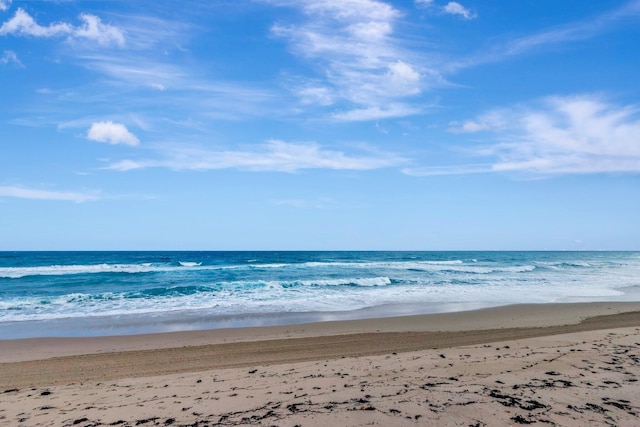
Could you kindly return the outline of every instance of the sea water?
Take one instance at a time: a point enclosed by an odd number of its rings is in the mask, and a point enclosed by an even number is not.
[[[244,326],[254,326],[454,311],[521,303],[537,303],[639,300],[640,278],[640,252],[0,252],[0,339],[53,336],[98,336]]]

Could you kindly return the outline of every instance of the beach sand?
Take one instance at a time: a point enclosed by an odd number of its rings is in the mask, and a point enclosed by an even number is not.
[[[373,426],[494,426],[531,424],[569,426],[601,425],[640,426],[640,303],[590,303],[574,304],[520,305],[468,312],[270,327],[186,332],[122,337],[41,339],[0,341],[0,425],[13,426],[177,425],[218,426],[253,425],[276,426]]]

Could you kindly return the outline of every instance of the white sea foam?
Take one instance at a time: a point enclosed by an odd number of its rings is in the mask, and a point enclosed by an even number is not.
[[[305,286],[360,286],[366,287],[385,286],[392,284],[390,277],[374,277],[372,278],[356,278],[352,279],[348,278],[342,279],[313,280],[300,281]]]
[[[402,269],[412,268],[412,266],[446,266],[463,264],[463,260],[446,260],[444,261],[387,261],[351,262],[335,261],[329,262],[306,262],[299,265],[303,267],[336,267],[359,268],[379,268]]]
[[[429,272],[451,272],[481,274],[487,274],[505,272],[520,273],[534,271],[537,267],[533,265],[510,266],[492,265],[488,264],[482,265],[477,265],[477,260],[471,261],[475,264],[466,264],[461,260],[451,260],[447,261],[392,261],[370,262],[308,262],[300,265],[301,267],[318,268],[338,268],[361,269],[378,269],[401,270],[405,271],[409,270]]]
[[[121,316],[148,323],[161,316],[183,319],[192,316],[241,316],[247,314],[264,314],[350,311],[386,305],[446,306],[490,306],[528,302],[539,303],[564,301],[625,300],[626,296],[618,288],[640,285],[640,261],[626,257],[623,261],[610,257],[601,261],[596,257],[538,256],[531,254],[502,258],[494,255],[435,261],[415,259],[383,259],[367,256],[330,260],[299,256],[257,257],[248,261],[195,254],[184,254],[177,257],[110,257],[111,261],[120,260],[124,263],[81,264],[0,268],[0,284],[7,285],[0,301],[0,330],[12,327],[10,322],[74,319],[70,323],[83,324],[82,319],[90,319],[97,324],[110,325],[110,321],[99,318]],[[70,276],[104,272],[104,276],[74,277]],[[18,280],[22,277],[52,275],[50,279],[43,278]],[[154,263],[127,261],[157,259]],[[150,273],[137,276],[126,276],[130,273]]]
[[[521,273],[533,271],[537,268],[533,265],[511,266],[483,266],[454,264],[435,264],[413,263],[410,265],[406,265],[405,268],[416,271],[433,272],[451,272],[460,273],[483,274],[502,273],[500,272],[511,273]]]
[[[184,261],[178,261],[178,266],[146,263],[136,264],[105,264],[32,266],[28,267],[0,267],[0,278],[20,278],[30,276],[53,276],[83,274],[116,273],[136,273],[169,272],[181,268],[187,268],[199,270],[236,270],[249,268],[254,269],[284,269],[288,268],[301,269],[377,269],[426,271],[427,272],[446,271],[465,272],[479,274],[487,274],[497,272],[525,272],[534,270],[536,267],[532,265],[516,266],[491,266],[469,265],[460,260],[451,260],[449,261],[391,261],[369,262],[307,262],[298,264],[292,263],[276,263],[229,265],[213,265],[203,266],[202,262]]]
[[[275,269],[284,268],[295,264],[276,263],[272,263],[270,264],[250,264],[249,267],[254,268]],[[229,266],[229,268],[242,268],[246,266],[244,266]]]
[[[173,270],[171,267],[163,266],[156,266],[146,263],[144,264],[106,264],[84,265],[58,265],[44,266],[22,267],[6,267],[0,268],[0,278],[20,278],[30,276],[53,276],[83,274],[116,273],[138,273]]]
[[[31,276],[54,276],[84,274],[117,273],[131,273],[129,274],[160,272],[183,271],[185,268],[203,270],[215,270],[245,268],[247,266],[204,266],[199,262],[185,262],[179,261],[179,266],[171,265],[155,265],[150,263],[132,264],[105,264],[83,265],[58,265],[26,267],[0,267],[0,278],[9,278],[16,279]]]
[[[200,312],[204,315],[234,315],[245,313],[348,311],[389,304],[472,304],[497,305],[530,302],[539,303],[579,299],[605,299],[622,295],[620,291],[599,286],[594,283],[556,284],[536,283],[515,283],[511,281],[486,282],[479,285],[459,284],[448,284],[444,286],[425,283],[413,283],[397,285],[388,277],[373,277],[369,278],[357,278],[310,280],[295,282],[282,281],[236,282],[221,283],[213,287],[186,294],[173,294],[169,291],[159,296],[151,296],[138,292],[106,292],[98,294],[75,293],[48,298],[40,297],[23,297],[10,301],[4,300],[0,306],[0,322],[129,315],[152,316],[171,313]]]

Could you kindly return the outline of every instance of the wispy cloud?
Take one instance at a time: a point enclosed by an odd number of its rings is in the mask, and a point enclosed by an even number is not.
[[[0,0],[0,11],[5,11],[9,9],[12,2],[12,0]]]
[[[436,13],[447,14],[452,15],[456,15],[466,20],[475,19],[478,15],[458,2],[452,1],[449,2],[443,6],[441,6],[435,3],[434,0],[414,0],[417,8],[425,9],[429,9]]]
[[[450,61],[444,68],[449,71],[476,66],[485,63],[501,61],[508,57],[522,54],[558,44],[576,42],[589,39],[607,31],[620,21],[626,19],[638,19],[640,15],[640,0],[632,0],[619,7],[596,17],[540,31],[536,33],[517,38],[484,49],[480,52],[462,60]]]
[[[283,110],[292,111],[290,94],[277,95],[263,83],[235,82],[212,77],[202,72],[205,62],[201,62],[184,47],[206,30],[179,18],[172,19],[134,14],[110,14],[118,26],[110,25],[89,13],[80,15],[81,24],[67,19],[51,23],[37,22],[42,20],[19,9],[13,18],[1,25],[5,36],[54,37],[68,42],[56,50],[56,54],[67,56],[65,63],[82,67],[93,74],[87,83],[65,89],[64,104],[61,97],[49,97],[37,106],[40,120],[49,120],[54,123],[78,121],[95,121],[95,113],[83,118],[87,103],[107,114],[112,110],[116,101],[124,116],[133,112],[143,117],[146,111],[153,110],[153,114],[146,117],[151,129],[166,128],[168,121],[183,121],[193,119],[197,122],[211,124],[211,118],[233,120],[248,116],[267,115],[274,116]],[[99,43],[113,45],[119,49],[95,49]],[[93,40],[93,43],[81,43],[80,40]]]
[[[118,123],[114,123],[111,121],[106,121],[102,122],[97,122],[92,124],[87,134],[87,139],[100,142],[105,142],[113,145],[124,144],[124,145],[137,146],[140,142],[138,138],[132,133],[122,124]]]
[[[181,20],[179,15],[172,14],[171,19],[164,19],[149,15],[132,15],[114,15],[118,23],[118,27],[126,36],[126,48],[141,52],[142,51],[167,53],[177,50],[181,50],[180,45],[188,41],[188,35],[193,29],[190,25]]]
[[[510,114],[508,110],[495,109],[482,114],[475,119],[461,122],[451,122],[449,130],[454,133],[470,133],[484,131],[497,131],[506,129],[509,125]]]
[[[298,7],[303,13],[307,21],[291,24],[278,23],[272,27],[273,35],[288,40],[293,51],[322,69],[320,77],[307,84],[301,85],[296,94],[307,104],[314,102],[321,106],[336,105],[341,102],[357,111],[368,110],[370,119],[389,117],[389,111],[383,112],[383,106],[391,101],[397,104],[404,102],[405,98],[420,94],[431,79],[433,72],[424,73],[412,60],[413,55],[402,48],[397,39],[393,37],[394,26],[402,14],[389,4],[374,0],[306,0],[300,1],[264,0],[276,5]],[[396,117],[415,113],[417,108],[395,108]],[[349,118],[349,113],[334,115],[336,119]],[[374,111],[380,111],[382,115],[376,116]]]
[[[331,115],[331,117],[337,120],[350,122],[361,121],[367,121],[380,119],[400,117],[418,114],[421,112],[421,109],[402,103],[392,103],[392,104],[381,106],[374,106],[358,109],[353,109],[342,112],[336,112]]]
[[[430,176],[457,175],[464,175],[486,173],[493,172],[493,166],[490,164],[473,164],[469,165],[461,165],[439,166],[415,167],[403,168],[401,172],[407,175],[419,177]]]
[[[17,186],[0,186],[0,197],[8,197],[24,199],[39,200],[62,201],[70,201],[80,203],[90,201],[94,201],[100,199],[99,194],[93,192],[87,193],[63,191],[56,191],[33,189]]]
[[[14,64],[21,68],[24,68],[24,66],[15,53],[15,52],[6,50],[5,52],[4,50],[2,57],[0,57],[0,63],[5,64],[13,63]]]
[[[104,53],[90,53],[81,55],[79,58],[86,67],[103,74],[111,79],[139,87],[147,87],[158,89],[158,85],[166,90],[167,88],[180,89],[184,82],[188,81],[186,72],[179,66],[167,63],[160,62],[153,58],[146,57],[143,65],[140,60],[140,55],[136,54],[123,53],[119,55],[111,55]]]
[[[636,18],[640,17],[640,1],[634,0],[618,8],[592,19],[555,28],[515,40],[507,44],[504,50],[506,54],[517,54],[522,52],[554,43],[569,42],[583,40],[590,38],[606,30],[619,21],[623,19],[634,17]]]
[[[207,80],[193,74],[192,70],[182,66],[160,60],[135,51],[131,53],[126,52],[115,55],[104,53],[93,53],[83,54],[79,58],[86,67],[120,83],[128,85],[135,89],[148,88],[157,91],[166,92],[162,98],[173,104],[187,104],[202,112],[206,112],[209,108],[222,110],[230,114],[235,111],[247,112],[252,109],[247,100],[255,105],[268,101],[273,98],[273,93],[263,88],[253,87],[249,84],[238,84],[231,82]],[[184,95],[189,95],[185,100],[179,98]],[[142,62],[141,57],[146,58]]]
[[[270,204],[277,206],[284,206],[296,208],[301,209],[325,209],[336,205],[336,203],[333,199],[329,198],[317,198],[315,199],[284,199],[270,200]]]
[[[457,15],[467,20],[470,20],[476,18],[476,14],[459,3],[454,1],[450,1],[452,2],[447,3],[443,8],[444,13],[453,15]]]
[[[123,32],[116,27],[103,23],[99,17],[88,14],[81,14],[79,18],[83,23],[78,26],[74,26],[68,23],[62,22],[52,23],[45,26],[38,24],[24,9],[20,8],[15,13],[14,17],[3,23],[0,27],[0,35],[29,36],[50,38],[48,37],[67,36],[72,40],[86,39],[96,41],[101,45],[105,45],[115,44],[123,47],[125,43],[125,38]]]
[[[452,131],[463,133],[474,133],[483,132],[493,137],[495,143],[476,149],[476,154],[497,159],[490,166],[472,167],[476,172],[501,172],[516,171],[540,174],[577,174],[614,172],[627,173],[640,173],[640,144],[637,139],[640,134],[640,107],[631,105],[617,105],[606,101],[596,95],[566,96],[549,97],[534,106],[509,108],[489,112],[473,120],[454,124]],[[465,173],[466,165],[452,168],[444,168],[441,172]],[[430,168],[422,170],[427,174]]]
[[[390,153],[368,153],[368,155],[351,155],[341,151],[326,149],[315,143],[291,143],[278,140],[270,140],[264,144],[245,150],[212,150],[199,147],[187,147],[183,145],[162,148],[159,159],[125,160],[109,165],[107,169],[122,171],[147,168],[167,168],[175,170],[210,170],[235,169],[252,171],[291,172],[307,169],[362,170],[369,170],[396,166],[404,163],[405,159]]]

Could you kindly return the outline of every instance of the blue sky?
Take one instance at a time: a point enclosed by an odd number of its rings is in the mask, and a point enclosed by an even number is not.
[[[640,250],[640,1],[529,0],[393,1],[360,0],[146,1],[0,1],[0,250],[57,250],[176,249],[195,250],[312,249]]]

